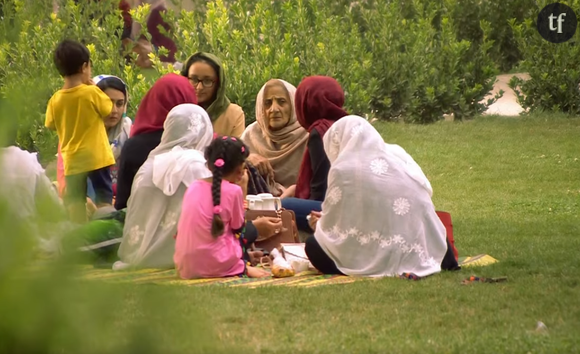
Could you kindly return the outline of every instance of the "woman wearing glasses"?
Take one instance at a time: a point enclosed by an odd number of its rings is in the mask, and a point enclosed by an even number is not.
[[[226,79],[221,60],[212,54],[199,52],[189,58],[183,68],[181,74],[189,79],[195,90],[198,100],[198,104],[206,110],[212,122],[214,132],[220,135],[228,136],[232,136],[240,138],[245,129],[245,116],[241,107],[231,102],[226,95]]]

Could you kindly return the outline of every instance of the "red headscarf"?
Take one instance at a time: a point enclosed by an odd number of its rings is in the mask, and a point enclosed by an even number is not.
[[[170,73],[157,80],[141,101],[131,131],[131,136],[162,130],[167,115],[171,109],[178,105],[188,103],[197,104],[197,97],[193,87],[187,78],[173,73]]]
[[[331,77],[321,76],[312,76],[304,79],[297,88],[295,99],[296,116],[301,125],[310,132],[314,129],[323,137],[326,132],[334,122],[348,114],[343,108],[345,98],[343,90],[337,81]],[[312,174],[310,156],[307,148],[306,148],[299,172],[295,195],[296,198],[305,199],[309,199],[310,195],[310,183]]]

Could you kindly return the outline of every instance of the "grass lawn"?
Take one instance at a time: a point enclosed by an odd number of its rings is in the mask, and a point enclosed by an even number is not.
[[[120,286],[86,285],[72,292],[64,293],[65,285],[53,284],[50,291],[27,290],[44,301],[31,306],[32,294],[12,302],[13,328],[22,328],[21,333],[32,333],[32,328],[49,328],[60,323],[73,323],[54,338],[70,332],[87,337],[87,348],[103,353],[117,345],[127,345],[134,338],[136,347],[116,352],[153,353],[552,353],[580,352],[580,161],[580,120],[545,115],[528,118],[483,117],[465,123],[443,122],[429,126],[413,126],[398,124],[381,124],[377,126],[387,142],[402,145],[422,167],[432,183],[436,208],[452,213],[456,243],[460,256],[487,253],[500,260],[497,264],[480,268],[467,268],[459,272],[442,274],[417,282],[395,279],[386,279],[306,289],[280,287],[252,289],[183,287],[173,288],[149,285]],[[462,285],[461,281],[471,275],[509,277],[507,283]],[[99,316],[83,307],[90,297]],[[543,333],[535,331],[538,320],[549,328]],[[57,317],[58,309],[66,309],[67,316]],[[58,318],[43,323],[37,318]],[[28,314],[24,317],[16,310],[20,307]],[[149,328],[144,332],[131,332],[137,329]]]

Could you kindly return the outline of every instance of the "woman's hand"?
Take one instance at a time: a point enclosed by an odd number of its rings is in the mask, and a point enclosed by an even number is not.
[[[274,175],[274,171],[269,161],[265,158],[257,154],[250,154],[247,160],[253,165],[254,165],[262,177],[273,177]]]
[[[321,212],[315,211],[311,211],[310,216],[309,224],[310,228],[314,231],[316,230],[316,226],[318,221],[321,217]]]
[[[276,234],[282,230],[282,219],[275,217],[259,217],[253,221],[253,224],[256,228],[259,236],[266,237],[270,237]]]
[[[253,278],[262,278],[267,277],[271,275],[269,272],[262,269],[250,266],[248,266],[247,269],[247,273],[248,277]]]
[[[282,199],[290,197],[294,197],[295,195],[296,185],[292,185],[285,190],[280,197]]]

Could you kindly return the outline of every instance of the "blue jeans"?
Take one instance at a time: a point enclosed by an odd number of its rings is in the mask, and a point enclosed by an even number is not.
[[[288,210],[292,210],[295,214],[297,227],[300,231],[308,232],[310,233],[314,231],[310,227],[306,218],[312,211],[321,211],[322,202],[314,200],[310,200],[294,198],[285,198],[281,200],[282,207]]]
[[[95,204],[96,202],[96,193],[94,187],[90,178],[87,178],[87,197],[89,197]]]
[[[93,201],[97,204],[111,204],[113,196],[112,183],[110,172],[110,168],[108,167],[73,175],[65,176],[66,186],[67,186],[64,198],[66,203],[86,203],[86,199],[90,194],[94,194],[94,198],[90,196]]]

